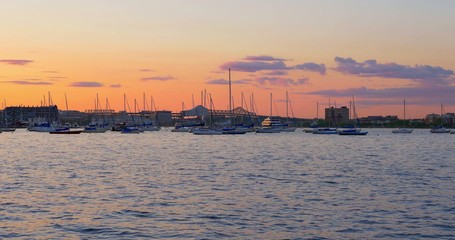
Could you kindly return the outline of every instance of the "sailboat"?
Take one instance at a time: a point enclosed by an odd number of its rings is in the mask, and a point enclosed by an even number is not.
[[[296,131],[296,127],[293,127],[289,126],[289,118],[288,109],[288,105],[290,105],[289,97],[288,92],[287,90],[286,92],[286,116],[287,120],[285,124],[283,126],[282,132],[294,132]],[[292,107],[291,105],[291,111],[293,115]]]
[[[331,126],[332,112],[332,108],[330,102],[330,98],[329,100],[329,106],[330,112],[328,115],[328,127],[321,127],[323,128],[318,127],[313,129],[312,133],[315,134],[325,134],[323,135],[332,134],[338,134],[337,128],[332,128]]]
[[[432,133],[450,133],[451,131],[451,130],[444,128],[443,123],[444,119],[443,118],[444,109],[443,111],[443,106],[441,103],[441,125],[434,127],[429,131]]]
[[[412,133],[413,129],[406,128],[406,101],[404,100],[403,104],[404,108],[403,109],[404,113],[403,118],[403,128],[398,128],[393,130],[392,133],[399,133],[397,134],[404,133]]]
[[[90,123],[85,127],[84,128],[83,132],[86,133],[104,133],[109,130],[109,128],[108,124],[103,121],[102,122],[99,118],[99,114],[102,113],[101,107],[99,103],[99,101],[98,94],[96,95],[95,106],[95,110],[94,114],[95,114],[94,118],[91,123]]]
[[[209,93],[210,107],[210,125],[206,127],[194,128],[192,130],[193,135],[219,135],[223,134],[223,130],[217,127],[215,123],[214,125],[213,112],[213,110],[214,108],[212,99],[210,94]]]
[[[345,129],[338,130],[338,134],[341,135],[365,135],[369,133],[366,131],[362,131],[360,127],[358,128],[357,129],[358,118],[356,112],[354,97],[352,97],[353,101],[352,100],[353,106],[353,110],[355,122],[354,120],[354,127],[349,128]]]
[[[222,134],[237,135],[242,134],[246,134],[248,131],[248,129],[240,126],[235,126],[233,123],[234,119],[232,107],[232,100],[231,81],[231,72],[229,68],[229,126],[224,127],[222,130]]]
[[[261,124],[263,126],[257,129],[256,128],[256,133],[279,133],[281,132],[283,128],[283,124],[282,124],[279,116],[272,116],[272,103],[273,99],[272,97],[272,93],[270,93],[270,116],[264,119]]]

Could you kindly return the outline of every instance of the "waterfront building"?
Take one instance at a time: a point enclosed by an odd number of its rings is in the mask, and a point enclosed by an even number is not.
[[[343,106],[339,108],[332,107],[328,108],[325,108],[325,121],[331,123],[331,125],[335,126],[335,125],[343,123],[347,123],[349,120],[350,115],[349,112],[349,108],[345,107],[347,106]]]

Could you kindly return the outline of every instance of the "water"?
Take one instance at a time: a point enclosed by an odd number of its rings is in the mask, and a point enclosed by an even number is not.
[[[398,239],[422,239],[426,238],[455,239],[455,134],[430,134],[428,130],[415,130],[411,135],[396,135],[382,129],[370,129],[368,136],[335,136],[306,134],[301,132],[273,134],[252,134],[232,136],[196,136],[186,133],[172,133],[168,131],[129,135],[110,132],[105,134],[57,135],[21,131],[0,134],[0,238],[47,239],[66,239],[70,238],[93,239],[297,239],[365,239],[369,238]]]

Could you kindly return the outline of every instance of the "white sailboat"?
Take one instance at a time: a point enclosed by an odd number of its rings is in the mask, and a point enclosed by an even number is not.
[[[443,105],[441,103],[441,125],[434,127],[429,131],[432,133],[449,133],[452,131],[448,129],[446,129],[443,125],[443,121],[444,121],[443,117],[444,111]]]
[[[195,128],[192,129],[193,136],[194,135],[219,135],[223,134],[223,130],[217,127],[214,123],[213,115],[213,111],[214,107],[213,106],[213,102],[210,94],[209,93],[210,105],[210,125],[205,127]]]
[[[289,126],[289,115],[288,106],[290,103],[288,92],[287,90],[286,92],[286,117],[287,121],[286,122],[283,126],[282,132],[295,132],[297,127]],[[291,111],[293,115],[292,107],[291,105]],[[293,116],[294,118],[294,115]]]
[[[403,118],[403,128],[398,128],[393,130],[392,133],[400,134],[409,133],[407,134],[412,133],[413,129],[406,128],[406,102],[404,99],[403,106],[404,106],[403,109],[404,113]]]
[[[356,111],[354,97],[352,97],[353,101],[352,102],[353,106],[354,120],[354,127],[345,129],[338,130],[338,134],[341,135],[365,135],[369,133],[366,131],[361,130],[361,128],[357,126],[358,119]]]

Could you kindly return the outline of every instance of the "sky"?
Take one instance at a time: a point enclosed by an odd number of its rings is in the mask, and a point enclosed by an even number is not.
[[[270,95],[272,95],[272,115],[286,116],[286,91],[289,95],[288,115],[307,118],[322,117],[323,108],[330,106],[348,106],[354,97],[357,116],[396,115],[403,118],[403,100],[406,99],[406,118],[420,118],[430,113],[440,113],[442,103],[444,112],[455,112],[455,1],[447,0],[428,1],[414,0],[351,1],[265,0],[216,0],[84,0],[72,1],[50,0],[2,0],[0,4],[0,97],[3,106],[37,106],[49,101],[48,96],[62,109],[79,110],[94,109],[97,95],[101,106],[117,110],[150,109],[152,96],[157,109],[179,111],[201,103],[201,92],[206,92],[212,98],[214,109],[229,109],[228,72],[231,68],[232,93],[233,105],[251,108],[253,98],[258,115],[270,115]],[[125,108],[124,95],[128,101]]]

